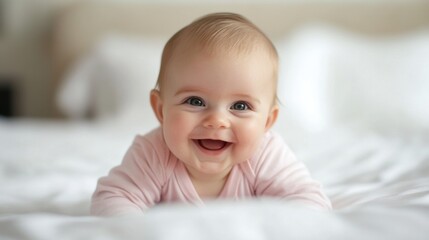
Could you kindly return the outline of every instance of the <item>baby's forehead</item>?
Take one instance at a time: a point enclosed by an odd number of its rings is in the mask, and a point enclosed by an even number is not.
[[[164,83],[168,85],[173,83],[179,79],[184,80],[187,80],[192,83],[196,78],[201,83],[208,77],[205,74],[209,73],[213,76],[224,78],[228,78],[234,82],[239,79],[244,79],[248,80],[253,79],[259,79],[256,81],[268,86],[276,82],[276,74],[274,64],[267,53],[262,51],[254,51],[240,54],[223,51],[212,52],[200,51],[184,51],[183,54],[176,54],[176,56],[172,58],[165,75]],[[177,76],[186,76],[185,79],[179,78]],[[229,76],[235,76],[232,78]]]
[[[226,49],[219,46],[216,48],[209,48],[202,46],[195,45],[190,46],[182,46],[172,51],[169,60],[165,67],[165,74],[170,77],[179,71],[182,71],[184,67],[192,68],[197,66],[200,61],[205,61],[214,65],[212,66],[216,68],[220,61],[212,61],[215,60],[219,60],[222,62],[228,62],[235,63],[238,65],[245,66],[254,62],[258,63],[252,65],[256,67],[252,70],[258,71],[258,69],[267,74],[267,77],[263,77],[264,80],[272,80],[277,83],[277,59],[273,57],[265,48],[256,48],[246,51],[242,51],[239,49]]]
[[[169,76],[178,72],[182,72],[185,68],[192,72],[199,68],[204,61],[205,66],[211,68],[215,69],[220,67],[220,65],[225,66],[223,63],[229,63],[228,66],[239,66],[236,71],[250,71],[247,66],[251,65],[253,68],[251,72],[262,77],[263,80],[275,79],[277,75],[277,64],[276,59],[271,58],[267,51],[260,50],[254,49],[256,50],[242,52],[238,51],[227,51],[224,49],[183,49],[177,52],[171,57],[170,62],[165,70],[170,73],[166,74]]]

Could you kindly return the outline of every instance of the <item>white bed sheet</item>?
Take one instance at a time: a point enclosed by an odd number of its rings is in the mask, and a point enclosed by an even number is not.
[[[289,239],[427,239],[429,232],[429,137],[419,134],[388,136],[373,132],[339,128],[323,133],[308,135],[303,139],[283,133],[300,159],[309,167],[314,177],[322,183],[335,208],[332,212],[321,212],[271,199],[256,199],[240,202],[219,201],[210,203],[203,208],[174,204],[162,205],[151,210],[143,217],[105,219],[88,216],[89,201],[98,177],[105,175],[110,168],[120,162],[123,155],[136,133],[145,132],[147,128],[118,125],[113,123],[77,122],[49,122],[29,120],[18,120],[10,121],[0,120],[0,239]]]

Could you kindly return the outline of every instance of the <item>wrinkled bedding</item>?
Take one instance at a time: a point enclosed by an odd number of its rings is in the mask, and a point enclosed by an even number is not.
[[[112,166],[117,165],[137,132],[146,132],[145,128],[120,126],[107,122],[52,122],[29,120],[0,121],[0,239],[288,239],[426,239],[429,234],[429,137],[417,134],[388,135],[370,131],[360,131],[349,128],[332,129],[299,139],[282,132],[298,156],[309,168],[314,178],[321,182],[332,201],[334,210],[330,212],[322,212],[272,199],[252,199],[241,202],[215,201],[202,208],[178,204],[164,204],[152,209],[143,217],[130,217],[106,219],[88,216],[89,201],[98,177],[105,175]]]

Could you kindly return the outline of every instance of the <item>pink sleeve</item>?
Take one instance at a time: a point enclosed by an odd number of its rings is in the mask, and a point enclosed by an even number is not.
[[[256,195],[261,196],[269,196],[282,197],[290,201],[301,203],[308,204],[317,208],[326,209],[332,209],[330,201],[324,193],[320,184],[311,178],[310,173],[302,162],[297,160],[295,156],[280,136],[275,134],[269,133],[263,147],[258,155],[253,160],[255,164],[254,168],[256,180],[255,185]]]
[[[132,214],[141,214],[148,208],[160,201],[160,194],[165,172],[162,166],[162,162],[159,155],[162,151],[158,149],[143,137],[137,136],[125,155],[122,164],[112,169],[108,175],[99,179],[97,186],[92,198],[91,207],[91,214],[99,216],[114,216]]]

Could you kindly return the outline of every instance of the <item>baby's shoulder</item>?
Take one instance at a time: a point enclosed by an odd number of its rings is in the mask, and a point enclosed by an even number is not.
[[[154,129],[145,134],[139,134],[135,136],[134,143],[132,143],[138,146],[146,146],[146,145],[154,147],[164,147],[165,146],[165,142],[163,138],[162,129],[159,127],[158,127]]]
[[[151,166],[158,165],[166,170],[173,168],[172,165],[176,164],[176,158],[172,155],[167,146],[164,140],[161,128],[159,127],[143,135],[136,135],[131,148],[135,148],[135,154],[139,155],[142,161],[147,161]]]
[[[285,153],[290,152],[290,150],[284,139],[281,135],[277,133],[272,131],[268,131],[264,136],[259,146],[255,152],[249,160],[250,167],[258,169],[263,165],[268,163],[272,161],[279,161],[279,156]]]
[[[283,137],[279,134],[273,131],[270,131],[266,132],[259,146],[258,151],[256,151],[256,155],[261,154],[262,154],[267,151],[272,151],[276,149],[287,149],[288,147]]]

